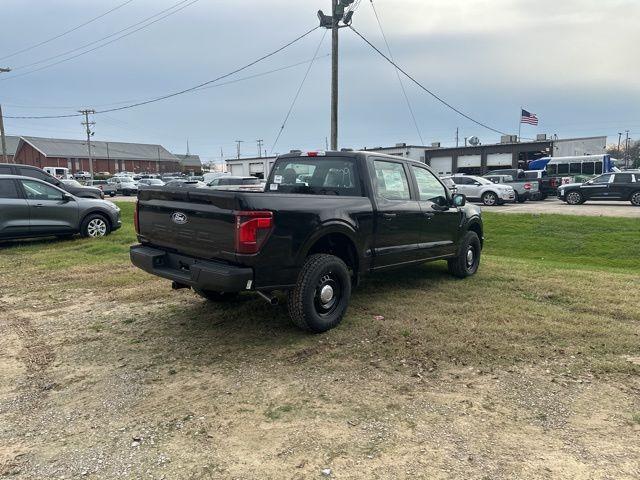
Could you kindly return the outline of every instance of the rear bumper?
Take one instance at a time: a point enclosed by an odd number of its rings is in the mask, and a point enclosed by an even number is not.
[[[252,268],[233,266],[219,262],[202,260],[141,245],[135,245],[130,248],[130,257],[133,264],[139,268],[149,273],[181,284],[206,290],[221,292],[238,292],[251,289],[254,275]]]

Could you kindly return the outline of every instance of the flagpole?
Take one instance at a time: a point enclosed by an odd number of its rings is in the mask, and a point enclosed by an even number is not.
[[[521,142],[521,134],[522,118],[522,114],[523,108],[521,105],[519,115],[519,125],[517,142]]]

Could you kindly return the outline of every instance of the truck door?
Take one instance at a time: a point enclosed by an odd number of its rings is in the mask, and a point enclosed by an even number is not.
[[[410,168],[412,172],[422,213],[420,224],[421,228],[421,255],[425,258],[435,258],[455,253],[455,238],[461,218],[461,214],[458,208],[452,207],[445,187],[439,179],[426,168],[412,164]]]
[[[378,159],[373,159],[369,165],[376,205],[375,218],[375,231],[373,268],[376,269],[415,261],[419,255],[423,220],[422,212],[419,202],[412,198],[408,172],[404,162]]]
[[[14,179],[6,179],[0,179],[0,238],[6,238],[29,235],[29,208],[27,202],[23,197]]]

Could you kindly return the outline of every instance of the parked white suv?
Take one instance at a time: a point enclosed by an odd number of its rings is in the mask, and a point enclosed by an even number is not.
[[[511,186],[504,184],[496,184],[485,178],[468,175],[456,175],[449,177],[456,185],[457,193],[464,194],[470,201],[481,201],[484,205],[489,206],[501,205],[507,202],[514,202],[516,198],[515,191]]]

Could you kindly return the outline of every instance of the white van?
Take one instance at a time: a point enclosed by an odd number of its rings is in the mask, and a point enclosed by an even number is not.
[[[74,178],[69,174],[69,170],[68,168],[56,167],[44,167],[43,170],[47,173],[59,179],[69,179]]]

